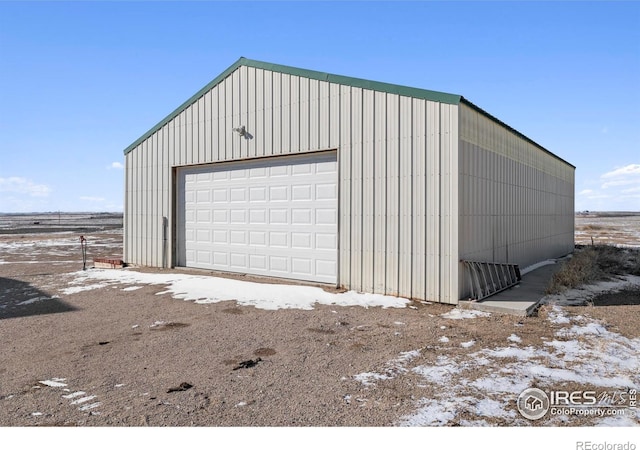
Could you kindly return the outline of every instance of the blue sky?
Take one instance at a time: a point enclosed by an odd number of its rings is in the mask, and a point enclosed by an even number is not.
[[[120,211],[123,204],[123,149],[243,55],[253,59],[367,79],[459,94],[576,166],[576,210],[640,210],[640,2],[233,2],[0,2],[0,212],[51,211]]]

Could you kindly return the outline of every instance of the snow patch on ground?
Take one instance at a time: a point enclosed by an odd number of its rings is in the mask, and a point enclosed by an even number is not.
[[[522,341],[522,339],[518,336],[514,334],[512,334],[506,339],[509,340],[511,342],[517,343],[521,343]]]
[[[445,425],[488,426],[487,417],[502,419],[511,426],[530,425],[516,410],[515,403],[519,394],[526,388],[552,389],[565,382],[573,382],[585,385],[619,390],[640,387],[640,338],[631,339],[609,331],[599,323],[581,316],[568,317],[560,306],[554,306],[549,315],[549,322],[559,326],[554,339],[546,342],[541,347],[533,346],[520,347],[521,338],[514,334],[509,337],[510,346],[483,349],[463,354],[439,355],[433,363],[410,366],[407,361],[394,369],[395,360],[390,361],[381,373],[370,372],[355,377],[370,389],[377,383],[387,381],[410,372],[421,377],[423,387],[433,386],[435,394],[417,401],[415,412],[402,418],[398,424],[405,426],[441,426]],[[593,424],[608,426],[640,426],[640,418],[632,419],[628,415],[603,418],[593,417]],[[545,425],[560,421],[571,422],[571,417],[555,416],[543,420]],[[471,347],[474,340],[460,345]]]
[[[16,306],[26,305],[36,303],[42,301],[58,298],[57,296],[50,297],[46,296],[41,296],[33,298],[17,303]]]
[[[361,382],[364,386],[374,386],[376,381],[379,381],[393,379],[399,374],[408,372],[406,365],[421,354],[420,350],[410,350],[412,351],[403,352],[396,358],[387,363],[384,369],[384,373],[368,372],[358,374],[354,376],[354,379]]]
[[[317,287],[308,286],[260,283],[207,276],[200,276],[184,274],[159,274],[138,272],[131,270],[91,269],[72,273],[73,279],[70,283],[71,286],[61,291],[65,295],[96,289],[115,284],[144,285],[167,285],[166,289],[156,295],[169,294],[176,298],[205,304],[226,301],[234,301],[243,306],[253,306],[260,309],[272,310],[283,309],[299,309],[310,310],[316,304],[347,306],[404,308],[410,303],[408,299],[377,294],[359,293],[352,291],[341,293],[331,293]]]
[[[556,264],[556,260],[552,259],[547,259],[549,260],[542,261],[526,267],[520,270],[521,275],[524,275],[546,265]]]
[[[124,291],[134,291],[142,288],[144,286],[131,286],[121,289]]]
[[[451,310],[451,311],[447,313],[441,314],[441,317],[448,319],[458,320],[463,319],[467,319],[479,317],[485,317],[490,316],[490,313],[474,310],[470,310],[464,309],[456,308]]]
[[[67,378],[53,378],[49,380],[48,380],[39,381],[39,383],[50,387],[63,387],[67,386],[67,384],[62,382],[67,380],[65,379]]]
[[[73,406],[80,411],[87,411],[92,410],[102,405],[101,402],[88,403],[97,398],[97,395],[87,395],[85,391],[81,390],[77,390],[69,394],[64,394],[60,397],[69,401],[69,406]],[[62,392],[70,392],[71,390],[67,388],[68,384],[63,382],[67,380],[65,378],[52,378],[47,380],[39,381],[39,383],[52,388],[63,388]],[[99,415],[101,413],[96,411],[91,411],[91,414]]]
[[[65,295],[70,295],[75,294],[81,292],[93,290],[102,288],[107,286],[107,284],[91,284],[89,285],[75,286],[67,288],[61,290],[61,293]]]

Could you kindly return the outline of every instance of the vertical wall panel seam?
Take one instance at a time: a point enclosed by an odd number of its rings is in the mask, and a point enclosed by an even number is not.
[[[429,157],[429,144],[430,140],[428,136],[429,124],[429,102],[425,101],[424,125],[425,141],[424,146],[425,150],[424,165],[423,169],[425,174],[424,195],[425,206],[424,211],[425,215],[423,232],[425,245],[425,266],[422,270],[422,276],[424,276],[424,286],[425,298],[427,301],[430,292],[429,277],[427,276],[427,272],[430,268],[428,263],[429,259],[428,245],[428,227],[429,221],[428,216],[432,211],[431,209],[433,205],[429,205],[429,174],[430,170]]]
[[[342,218],[341,203],[342,193],[341,191],[343,183],[341,165],[341,147],[340,134],[341,130],[340,123],[340,90],[338,90],[338,147],[336,153],[336,158],[338,175],[337,198],[337,220],[336,257],[336,286],[342,285],[343,281],[341,275],[341,249],[340,245],[342,229]],[[331,97],[331,84],[329,84],[329,97]],[[329,125],[331,125],[331,120],[329,120]],[[329,114],[331,114],[331,110],[329,110]],[[331,144],[331,140],[329,140],[329,144]],[[328,126],[329,130],[332,128]]]
[[[328,97],[327,108],[328,112],[327,116],[327,141],[330,148],[331,144],[331,126],[332,120],[331,99],[331,83],[327,81],[328,87],[327,86],[328,92]]]
[[[280,107],[279,108],[279,113],[278,126],[280,130],[279,132],[280,140],[280,148],[278,149],[278,153],[281,153],[284,146],[283,143],[283,112],[284,108],[283,93],[282,85],[283,83],[283,74],[279,74],[278,78],[279,82],[279,96],[280,94],[279,103]]]
[[[300,83],[301,77],[299,76],[297,77],[296,77],[298,85],[297,96],[297,116],[298,124],[297,141],[298,139],[297,146],[297,152],[300,152],[301,144],[300,121],[301,123],[301,97],[300,93],[301,85],[301,81]]]
[[[226,133],[227,125],[227,117],[228,113],[226,105],[227,103],[227,90],[226,86],[228,82],[229,76],[220,84],[220,94],[224,94],[224,101],[219,100],[219,102],[222,107],[223,113],[220,119],[223,125],[222,129],[224,138],[223,140],[224,152],[224,156],[221,160],[227,160],[228,143],[227,141],[228,137],[228,133]],[[222,156],[219,148],[219,157]]]
[[[410,140],[410,178],[411,182],[409,184],[410,188],[409,215],[410,229],[409,262],[410,260],[409,271],[409,286],[410,298],[413,298],[414,294],[413,289],[413,280],[414,276],[413,269],[415,248],[414,247],[414,222],[413,218],[415,213],[413,197],[414,187],[414,180],[416,176],[414,164],[415,164],[414,151],[415,151],[414,138],[416,132],[414,126],[414,100],[411,98],[410,121],[411,125]]]
[[[388,114],[389,94],[385,92],[385,113],[384,117],[385,127],[385,146],[384,150],[385,154],[384,177],[385,188],[384,191],[384,207],[385,217],[384,219],[385,225],[384,229],[386,234],[388,230],[388,223],[387,219],[389,211],[389,207],[386,184],[388,183],[389,177],[388,171],[389,149],[388,122]],[[388,240],[385,235],[383,241],[384,243],[384,274],[384,292],[385,294],[389,291],[386,282],[388,274],[387,254],[388,248]]]
[[[372,194],[372,233],[371,238],[372,246],[371,257],[373,262],[371,265],[372,275],[371,273],[372,287],[372,291],[375,291],[376,285],[376,271],[375,266],[376,244],[376,147],[376,94],[373,90],[372,101],[372,118],[373,122],[372,131],[372,172],[371,176],[372,180],[372,184],[371,188]]]
[[[234,115],[237,114],[239,122],[235,125],[239,127],[242,125],[242,73],[241,66],[237,72],[238,76],[238,85],[237,89],[238,93],[238,97],[237,101],[239,111],[238,109],[237,113],[234,109]],[[242,150],[244,138],[240,136],[238,140],[234,135],[234,143],[239,142],[238,146],[237,157],[242,159]],[[233,154],[233,159],[237,158],[235,150]]]
[[[360,95],[360,140],[359,147],[360,169],[359,179],[360,187],[360,208],[359,227],[360,253],[358,256],[360,276],[359,290],[363,290],[364,284],[364,258],[365,254],[364,245],[364,223],[365,219],[364,214],[364,183],[365,169],[364,160],[365,147],[364,143],[365,113],[364,107],[365,99],[365,89],[362,89]]]
[[[402,176],[401,171],[401,143],[402,139],[401,120],[401,115],[402,111],[401,106],[401,97],[399,94],[397,97],[398,106],[397,104],[397,153],[396,157],[398,174],[397,179],[397,202],[398,212],[396,220],[397,230],[397,240],[396,249],[397,257],[396,284],[398,296],[400,293],[400,272],[399,268],[400,264],[401,236],[401,212],[400,208],[401,202],[401,180]]]
[[[198,141],[199,137],[197,131],[197,125],[194,120],[194,109],[197,113],[197,102],[188,109],[190,116],[190,121],[187,125],[189,128],[191,139],[190,158],[189,157],[190,164],[197,160],[197,153],[194,147],[198,145]]]
[[[316,141],[312,147],[310,142],[309,149],[318,149],[320,145],[320,130],[321,108],[321,104],[320,91],[321,93],[320,85],[320,81],[317,81],[317,83],[314,83],[316,87],[315,101],[316,107],[315,106],[316,112]],[[311,88],[309,93],[310,121],[312,116]],[[311,124],[310,127],[310,132],[309,136],[311,141]]]
[[[270,88],[271,96],[271,100],[270,104],[271,112],[270,116],[271,118],[271,125],[270,123],[271,131],[270,136],[271,140],[270,147],[270,155],[275,155],[276,151],[274,148],[274,131],[273,133],[275,117],[274,110],[274,72],[272,72],[271,77],[271,84]]]
[[[442,105],[438,103],[437,105],[438,117],[437,127],[438,137],[438,194],[437,198],[438,204],[438,231],[437,235],[438,241],[438,267],[437,290],[437,298],[441,301],[442,291],[442,252],[443,254],[442,237],[443,233],[442,228],[442,194],[443,190],[442,181],[442,116]]]
[[[288,97],[289,99],[289,104],[288,127],[288,135],[289,133],[288,142],[289,152],[292,152],[292,118],[293,110],[292,105],[293,101],[292,96],[292,81],[293,77],[289,76],[289,81],[288,85],[289,93]]]
[[[311,128],[311,119],[312,115],[311,100],[311,95],[312,83],[310,78],[307,83],[308,88],[307,89],[307,118],[308,122],[307,129],[307,150],[312,149],[311,136],[312,135]]]
[[[265,132],[267,124],[266,115],[266,97],[265,80],[266,76],[265,75],[265,71],[263,71],[261,92],[262,94],[262,112],[263,110],[262,119],[263,124],[262,129],[263,133]],[[263,135],[261,139],[262,145],[262,154],[264,157],[267,153],[266,145],[267,145]]]
[[[353,166],[353,156],[354,152],[352,135],[353,131],[353,88],[349,88],[349,146],[348,144],[350,156],[349,163],[350,189],[348,201],[350,217],[353,216],[353,203],[352,199],[353,193],[353,179],[354,175]],[[352,255],[354,251],[353,240],[354,227],[351,218],[350,218],[349,235],[350,248],[348,257],[349,263],[349,282],[351,287],[353,288],[353,274],[354,270],[352,262]]]
[[[242,87],[244,84],[244,91],[246,91],[246,95],[242,96],[243,89],[241,88],[238,89],[239,93],[239,101],[240,109],[239,116],[240,120],[238,126],[244,126],[248,128],[249,124],[248,116],[249,114],[248,110],[249,108],[249,76],[248,74],[249,68],[246,67],[244,81],[241,77],[240,84]],[[242,137],[239,139],[240,143],[240,157],[249,157],[249,142]],[[243,155],[242,147],[246,147],[246,149]],[[245,103],[244,106],[245,110],[243,113],[243,99]],[[246,129],[247,130],[250,133],[255,131]],[[246,116],[246,124],[243,117]],[[239,73],[242,75],[242,72]]]

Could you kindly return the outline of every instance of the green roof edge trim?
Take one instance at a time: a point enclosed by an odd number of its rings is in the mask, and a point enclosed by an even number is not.
[[[178,107],[125,149],[123,154],[127,154],[182,112],[227,77],[240,66],[257,68],[297,76],[370,90],[383,92],[455,105],[460,103],[462,96],[453,94],[380,82],[310,70],[253,60],[242,57]]]
[[[548,154],[552,156],[575,169],[577,167],[542,146],[525,135],[516,130],[479,107],[463,97],[460,98],[460,103],[464,104],[472,109],[485,116],[491,120],[499,124],[531,144]]]

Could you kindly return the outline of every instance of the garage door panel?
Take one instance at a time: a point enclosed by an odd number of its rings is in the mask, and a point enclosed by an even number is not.
[[[224,252],[220,252],[214,251],[213,254],[213,264],[219,266],[227,267],[229,264],[228,253]]]
[[[270,231],[269,234],[269,241],[270,247],[284,247],[284,248],[288,247],[288,233],[283,231],[282,232]]]
[[[207,251],[197,251],[196,254],[196,258],[198,263],[205,264],[210,264],[211,262],[211,253]]]
[[[337,211],[334,207],[330,209],[315,209],[315,224],[320,225],[337,225]]]
[[[284,177],[288,176],[288,168],[285,166],[274,166],[269,168],[269,176],[270,178],[277,177]]]
[[[277,225],[289,225],[289,211],[286,209],[271,209],[269,212],[269,223]]]
[[[234,209],[230,211],[230,223],[233,224],[239,225],[243,225],[247,223],[247,210],[245,209]]]
[[[312,221],[313,213],[312,209],[308,208],[296,208],[291,211],[291,217],[292,215],[291,224],[294,225],[313,225]]]
[[[229,236],[228,238],[229,231],[227,230],[215,230],[214,228],[213,233],[213,243],[216,244],[221,245],[225,245],[229,243]]]
[[[314,247],[318,249],[329,250],[337,250],[337,238],[336,234],[332,233],[316,233],[315,236],[316,242]]]
[[[228,191],[225,187],[220,189],[213,189],[213,202],[216,203],[226,204],[229,200],[228,195]]]
[[[233,181],[234,180],[246,180],[248,175],[247,170],[243,169],[234,169],[236,170],[229,171],[229,179]]]
[[[197,183],[203,182],[207,182],[211,180],[211,174],[206,172],[201,173],[195,174],[195,182],[199,182]]]
[[[265,271],[268,269],[267,262],[267,256],[265,255],[249,255],[249,261],[250,269],[254,270],[258,270]]]
[[[198,223],[209,224],[211,221],[211,211],[208,209],[198,209],[196,212],[196,222]]]
[[[266,246],[267,244],[267,235],[265,231],[250,231],[249,236],[249,245],[256,246]]]
[[[269,267],[270,271],[281,275],[288,274],[290,271],[288,262],[288,258],[284,257],[276,256],[269,256]]]
[[[244,202],[246,201],[246,197],[247,189],[243,187],[239,187],[241,188],[234,188],[230,189],[230,202]]]
[[[235,230],[237,231],[231,231],[230,236],[230,244],[233,245],[241,245],[245,246],[248,244],[245,231],[239,231]]]
[[[316,200],[333,200],[337,199],[337,185],[332,183],[330,184],[324,184],[316,185]]]
[[[337,162],[335,161],[327,161],[323,162],[319,162],[315,165],[316,171],[316,173],[320,174],[327,173],[331,174],[332,173],[337,173]]]
[[[231,253],[230,256],[230,267],[232,268],[241,269],[245,272],[247,268],[248,270],[247,263],[247,255],[243,253]]]
[[[312,270],[313,263],[311,259],[307,258],[292,258],[292,273],[297,275],[308,276],[312,275]]]
[[[277,202],[281,201],[285,202],[289,200],[288,192],[289,192],[288,186],[272,186],[269,190],[269,202]]]
[[[312,164],[298,164],[294,166],[292,166],[292,171],[291,171],[293,176],[304,176],[311,175],[313,172],[312,168]]]
[[[267,177],[268,171],[266,167],[256,167],[258,168],[253,168],[249,170],[249,174],[250,178],[254,179],[257,178],[263,178]]]
[[[212,177],[211,177],[213,181],[227,181],[229,178],[229,173],[225,171],[216,171],[212,173]]]
[[[337,271],[337,265],[335,260],[316,260],[316,272],[319,276],[328,277],[334,276]]]
[[[249,211],[249,223],[252,225],[264,225],[267,223],[266,216],[267,218],[267,213],[266,209],[253,209]]]
[[[292,248],[299,249],[312,249],[312,233],[309,232],[305,233],[291,233],[292,244]]]
[[[292,185],[292,201],[308,201],[312,200],[312,193],[311,186],[307,184],[301,185]]]
[[[220,209],[222,210],[214,210],[213,213],[213,224],[220,224],[220,225],[229,223],[229,211],[225,209]]]
[[[337,281],[337,199],[338,185],[336,153],[292,158],[273,158],[257,161],[196,168],[184,168],[179,171],[178,200],[178,265],[333,283]]]
[[[210,242],[211,240],[211,230],[209,229],[200,229],[196,230],[196,240],[199,242]]]

